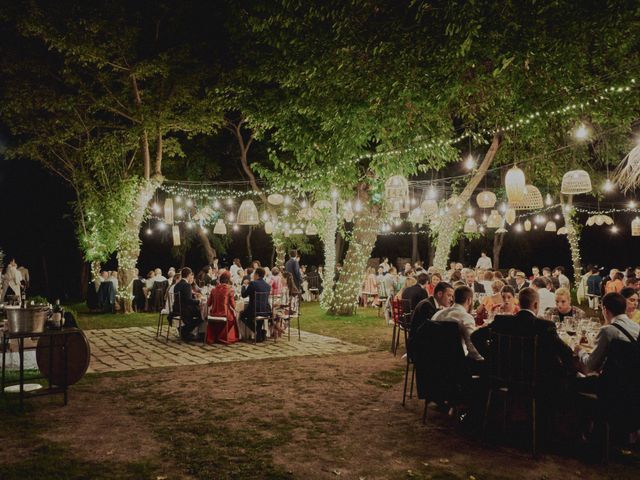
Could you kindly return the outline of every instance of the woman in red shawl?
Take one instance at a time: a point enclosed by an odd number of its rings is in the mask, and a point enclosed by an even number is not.
[[[209,310],[209,316],[214,317],[226,317],[228,322],[208,322],[206,342],[209,344],[216,342],[227,344],[238,342],[239,336],[236,322],[234,290],[230,284],[231,275],[229,271],[223,271],[218,278],[218,283],[214,289],[210,292],[207,303]]]

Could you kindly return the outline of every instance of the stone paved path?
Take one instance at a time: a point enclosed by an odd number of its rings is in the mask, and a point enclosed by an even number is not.
[[[298,340],[297,330],[291,329],[291,341],[280,339],[275,343],[269,339],[263,343],[257,344],[241,342],[231,345],[203,345],[199,343],[184,343],[175,338],[170,338],[167,345],[163,339],[157,340],[155,336],[155,327],[128,327],[130,328],[93,330],[85,331],[91,345],[91,362],[88,372],[105,372],[185,365],[193,365],[303,356],[343,354],[365,352],[367,347],[355,345],[334,338],[301,331],[302,341]]]

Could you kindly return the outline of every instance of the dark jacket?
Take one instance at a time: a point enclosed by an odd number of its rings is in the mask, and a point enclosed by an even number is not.
[[[512,285],[516,293],[520,292],[522,289],[530,287],[530,282],[526,280],[525,281],[521,286],[518,286],[517,281],[516,283],[515,279]]]
[[[243,312],[243,316],[248,319],[253,319],[256,313],[259,315],[263,315],[268,314],[271,310],[268,302],[271,289],[270,285],[263,279],[258,279],[253,281],[247,286],[242,288],[242,297],[248,297],[249,301]],[[256,294],[261,294],[257,296]]]
[[[423,300],[428,298],[428,295],[425,289],[422,285],[417,284],[412,286],[405,289],[402,294],[402,300],[408,300],[413,311],[419,303]]]
[[[541,379],[552,380],[552,381],[563,378],[575,373],[572,351],[558,336],[554,322],[539,318],[529,311],[522,310],[515,315],[498,315],[490,325],[479,329],[472,334],[471,339],[481,355],[489,355],[487,343],[492,333],[527,337],[538,336],[537,368]]]
[[[292,257],[286,262],[285,267],[285,271],[286,271],[292,274],[296,286],[300,291],[302,282],[302,276],[299,264],[296,259]]]
[[[483,285],[477,281],[474,281],[473,286],[473,292],[476,293],[486,293],[484,286],[485,285]]]
[[[180,301],[180,316],[185,320],[191,318],[200,317],[200,302],[194,297],[191,285],[184,279],[182,279],[174,286],[174,308],[178,308],[177,301],[175,301],[175,297],[179,295]]]
[[[431,319],[438,309],[434,297],[430,297],[421,301],[416,305],[411,318],[411,324],[409,329],[408,344],[408,354],[411,359],[413,352],[421,348],[419,344],[420,333],[426,322]]]

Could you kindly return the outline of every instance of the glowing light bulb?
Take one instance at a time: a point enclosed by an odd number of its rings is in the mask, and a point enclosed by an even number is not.
[[[289,196],[288,195],[284,197],[284,203],[285,205],[289,205],[291,202],[291,200]]]
[[[359,200],[361,199],[357,199],[354,204],[354,209],[356,212],[360,212],[362,209],[362,202]]]
[[[160,208],[158,204],[154,202],[152,205],[152,209],[154,213],[158,213],[160,212]]]
[[[507,207],[506,203],[503,202],[499,207],[499,211],[504,214],[507,211]]]
[[[163,222],[159,222],[158,225],[158,229],[163,230],[166,228],[166,224]]]
[[[202,227],[202,231],[204,234],[208,234],[208,229],[206,227]]]
[[[472,216],[474,215],[474,209],[470,207],[467,210],[467,216],[471,217]]]
[[[628,206],[628,208],[633,209],[635,209],[637,205],[635,201],[629,201]]]
[[[464,163],[464,165],[467,170],[471,170],[475,168],[476,166],[476,160],[470,154],[466,159]]]
[[[400,226],[401,225],[401,221],[398,219],[397,218],[394,222],[395,227],[396,226]]]
[[[232,198],[228,198],[226,201],[226,205],[228,206],[232,206],[233,204],[233,200]]]
[[[550,206],[552,205],[553,201],[553,200],[550,194],[548,192],[545,199],[545,205]]]
[[[418,203],[417,202],[416,198],[412,197],[410,201],[410,203],[413,207],[414,206]]]
[[[151,228],[147,228],[146,233],[147,235],[151,235],[152,234],[152,230]]]
[[[555,221],[556,220],[560,220],[561,217],[559,213],[558,215],[557,212],[554,216]]]
[[[219,209],[221,206],[220,201],[216,199],[213,203],[213,207],[216,209]]]
[[[183,200],[182,199],[180,196],[176,196],[175,199],[176,202],[179,203]]]
[[[182,217],[184,214],[184,210],[182,208],[178,208],[176,211],[177,218],[178,217]]]
[[[307,203],[304,199],[300,204],[302,208],[306,208],[307,207]]]
[[[607,192],[611,192],[614,188],[614,185],[612,181],[611,180],[607,178],[602,187],[603,191]]]
[[[515,231],[518,232],[522,232],[523,229],[522,224],[518,223],[515,226]]]
[[[187,224],[187,228],[190,229],[192,229],[194,227],[194,223],[191,221],[190,220]]]
[[[432,185],[431,185],[428,190],[427,197],[428,195],[428,199],[435,199],[437,196],[437,192],[434,186]]]
[[[237,224],[233,224],[232,228],[234,232],[235,231],[238,231],[239,228]]]
[[[193,205],[193,201],[191,199],[187,199],[186,203],[187,207],[192,207]]]
[[[289,213],[289,212],[288,208],[284,208],[283,210],[283,214],[286,215],[290,214]]]
[[[589,138],[590,134],[590,129],[583,123],[582,123],[575,129],[574,134],[575,138],[579,140],[585,140]]]
[[[615,225],[613,225],[610,230],[612,234],[617,234],[619,232],[619,228]]]
[[[482,225],[480,226],[479,227],[479,232],[482,233],[485,231],[485,227]]]
[[[482,217],[481,217],[483,222],[486,222],[488,218],[486,214],[487,213],[483,213]]]
[[[230,212],[227,216],[228,221],[233,222],[235,220],[235,216],[233,212]]]

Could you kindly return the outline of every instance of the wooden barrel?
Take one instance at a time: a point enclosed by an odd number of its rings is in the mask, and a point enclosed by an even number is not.
[[[36,351],[36,359],[39,369],[44,376],[48,379],[51,372],[51,384],[61,386],[64,384],[64,351],[62,347],[65,341],[64,337],[66,336],[67,356],[67,363],[68,367],[67,376],[67,385],[72,385],[78,382],[84,375],[89,367],[90,359],[90,345],[84,333],[80,330],[75,330],[64,335],[43,336],[39,338]]]

